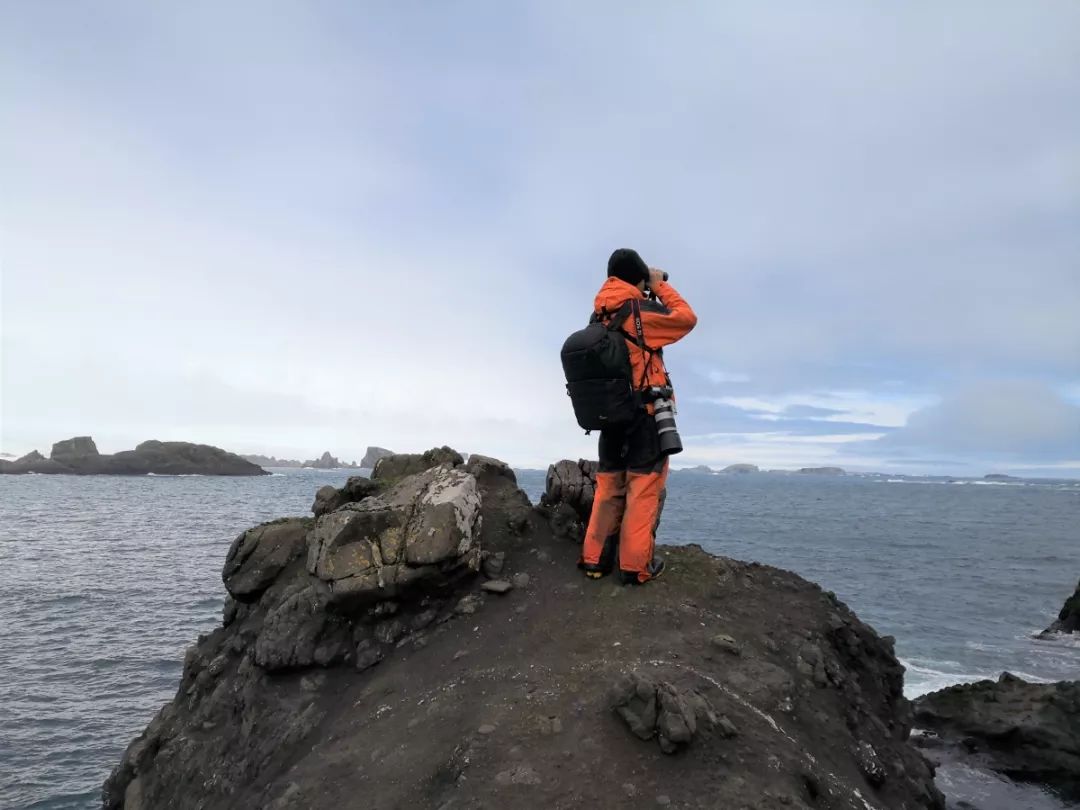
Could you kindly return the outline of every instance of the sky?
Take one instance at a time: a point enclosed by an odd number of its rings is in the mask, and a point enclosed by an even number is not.
[[[769,469],[824,465],[919,474],[1080,476],[1080,4],[1073,2],[508,3],[192,2],[0,3],[0,451],[17,455],[69,436],[91,434],[106,452],[150,438],[195,441],[278,456],[359,458],[368,444],[412,452],[443,444],[539,469],[560,458],[595,457],[595,441],[575,425],[557,355],[565,336],[584,325],[613,248],[632,247],[665,271],[699,316],[697,329],[665,353],[676,388],[685,450],[675,465],[753,463]]]

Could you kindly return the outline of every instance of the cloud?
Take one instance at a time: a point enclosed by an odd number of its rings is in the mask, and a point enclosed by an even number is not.
[[[1080,407],[1071,403],[1046,384],[1032,381],[988,381],[963,386],[938,403],[913,413],[905,426],[879,439],[868,449],[873,453],[942,454],[961,459],[978,458],[1015,461],[1032,460],[1043,462],[1075,462],[1080,459]]]
[[[378,442],[399,448],[451,441],[527,464],[595,451],[570,418],[556,355],[563,338],[584,322],[611,247],[630,244],[666,270],[700,315],[696,331],[668,352],[686,436],[769,429],[790,442],[753,440],[768,458],[809,453],[802,437],[887,433],[945,393],[942,381],[1031,376],[1061,387],[1080,380],[1080,146],[1080,10],[1072,5],[981,4],[877,9],[828,4],[780,16],[753,4],[699,4],[676,16],[651,6],[466,4],[414,13],[395,5],[378,12],[344,3],[286,4],[268,16],[257,2],[108,5],[106,9],[22,4],[0,30],[0,206],[2,442],[59,432],[185,431],[302,455]],[[156,408],[129,392],[161,395]],[[814,453],[837,453],[822,439]]]

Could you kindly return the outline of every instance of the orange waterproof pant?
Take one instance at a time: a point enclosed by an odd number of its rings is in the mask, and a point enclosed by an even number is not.
[[[584,542],[582,557],[583,562],[595,565],[600,563],[606,547],[618,541],[620,571],[636,574],[639,582],[645,582],[650,578],[646,568],[653,558],[655,543],[655,533],[669,466],[665,457],[644,468],[602,471],[596,474],[596,489],[592,511]],[[601,458],[601,470],[606,466]]]

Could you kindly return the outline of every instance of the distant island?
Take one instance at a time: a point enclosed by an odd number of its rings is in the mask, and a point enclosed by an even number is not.
[[[0,474],[163,475],[257,476],[267,474],[264,469],[234,454],[213,446],[183,442],[144,441],[133,450],[110,454],[100,454],[92,437],[82,436],[54,443],[49,459],[35,450],[13,461],[0,460]]]
[[[757,465],[745,463],[739,463],[727,466],[721,470],[722,473],[735,474],[747,474],[761,472]]]
[[[759,466],[753,464],[740,463],[729,465],[718,471],[706,465],[701,465],[685,468],[681,468],[676,472],[685,473],[708,474],[717,474],[717,472],[727,474],[744,474],[760,472]]]
[[[845,475],[846,471],[842,468],[838,467],[805,467],[798,470],[799,474],[828,475]]]
[[[1020,481],[1024,479],[1009,475],[997,473],[987,474],[982,480],[996,482],[1001,482]]]
[[[289,468],[328,469],[373,469],[379,459],[393,454],[392,451],[382,448],[369,446],[363,458],[360,463],[341,461],[327,450],[317,459],[304,461],[280,458],[258,454],[242,454],[241,458],[263,467]]]

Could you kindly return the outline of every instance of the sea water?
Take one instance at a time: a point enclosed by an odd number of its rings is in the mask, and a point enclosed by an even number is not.
[[[176,690],[185,648],[219,623],[224,593],[219,574],[229,543],[245,527],[280,516],[306,514],[320,485],[341,485],[353,471],[281,470],[260,478],[0,476],[0,808],[92,808],[100,805],[100,786],[127,746]],[[1053,619],[1080,576],[1080,484],[1069,482],[987,484],[770,474],[716,476],[674,472],[660,532],[661,543],[698,543],[711,552],[789,568],[833,591],[878,632],[896,637],[896,652],[906,666],[909,697],[960,681],[996,676],[1006,669],[1032,681],[1080,678],[1080,647],[1066,640],[1036,641],[1031,636]],[[942,773],[938,781],[955,799],[966,798],[982,808],[1060,808],[1066,805],[1034,788],[1017,787],[988,775],[955,768]],[[543,472],[521,471],[518,480],[535,501],[543,488]]]

